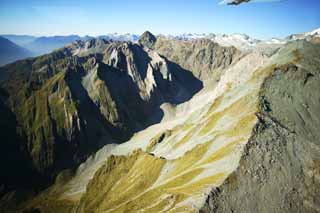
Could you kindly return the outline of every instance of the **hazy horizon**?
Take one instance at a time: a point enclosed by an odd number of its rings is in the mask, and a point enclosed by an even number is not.
[[[22,34],[14,34],[10,33],[6,34],[0,34],[0,36],[29,36],[38,38],[43,37],[53,37],[66,36],[64,37],[71,36],[87,37],[86,36],[92,37],[96,37],[108,35],[113,34],[124,35],[128,34],[129,35],[134,35],[141,36],[144,32],[148,31],[154,34],[155,35],[173,36],[177,36],[185,34],[195,34],[199,35],[203,34],[206,35],[213,34],[220,35],[224,34],[228,35],[237,34],[242,34],[250,36],[251,38],[265,40],[275,38],[284,38],[291,35],[296,34],[304,33],[313,31],[320,28],[320,26],[315,28],[314,28],[307,31],[293,33],[280,37],[261,38],[257,38],[248,34],[244,32],[224,33],[217,33],[213,32],[205,33],[200,33],[188,32],[172,34],[168,33],[169,34],[164,34],[162,33],[156,34],[149,30],[146,30],[141,33],[134,33],[126,32],[122,33],[116,32],[107,32],[102,34],[94,35],[86,34],[88,35],[72,34],[50,34],[46,35]]]
[[[320,27],[320,16],[318,12],[320,8],[320,2],[312,0],[300,1],[301,0],[274,1],[266,3],[247,3],[236,6],[219,5],[219,0],[188,1],[176,0],[167,0],[152,2],[145,0],[132,1],[128,0],[117,1],[113,0],[102,1],[96,0],[90,2],[82,0],[78,1],[72,0],[67,2],[61,0],[53,1],[46,1],[32,0],[27,2],[20,0],[11,1],[3,0],[0,4],[0,34],[30,35],[38,36],[73,35],[86,36],[84,35],[97,36],[116,32],[120,34],[128,33],[141,35],[146,29],[155,34],[174,35],[186,33],[208,33],[223,34],[244,33],[252,37],[260,39],[266,39],[275,37],[282,38],[292,34],[306,32]]]

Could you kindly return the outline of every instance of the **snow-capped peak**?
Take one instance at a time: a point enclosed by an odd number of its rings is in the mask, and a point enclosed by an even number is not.
[[[305,33],[306,36],[315,36],[319,37],[320,35],[320,28],[319,28],[317,29],[316,29],[310,32]]]

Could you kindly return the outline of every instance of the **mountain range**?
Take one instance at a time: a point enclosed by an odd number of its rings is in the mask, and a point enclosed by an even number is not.
[[[32,53],[28,50],[17,45],[9,40],[5,38],[0,36],[0,66],[5,64],[13,62],[17,60],[26,58],[32,56]]]
[[[0,175],[0,211],[13,212],[318,212],[320,204],[320,145],[319,140],[320,112],[320,50],[319,29],[308,33],[293,35],[286,38],[261,41],[242,34],[226,35],[204,35],[156,36],[147,31],[138,37],[129,35],[101,36],[96,38],[71,36],[67,38],[52,37],[54,45],[47,39],[39,40],[51,44],[44,47],[49,49],[60,42],[59,47],[47,54],[22,60],[0,67],[0,117],[1,140],[0,161],[2,171]]]
[[[39,56],[45,54],[47,54],[68,44],[78,40],[89,40],[95,38],[91,36],[84,36],[82,37],[77,35],[61,36],[38,37],[34,36],[24,35],[14,35],[9,34],[5,35],[0,35],[4,38],[12,42],[21,49],[25,49],[25,54],[21,55],[17,49],[15,54],[20,57],[13,58],[10,56],[11,52],[16,50],[13,49],[9,52],[10,45],[8,44],[2,43],[3,49],[0,50],[2,63],[0,65],[8,64],[16,60],[34,56]],[[139,36],[132,34],[125,34],[112,33],[96,37],[101,38],[108,40],[125,41],[138,41]]]
[[[84,41],[92,39],[97,38],[108,40],[119,41],[126,41],[137,42],[140,36],[139,35],[127,33],[128,34],[112,33],[95,37],[91,36],[87,36],[81,37],[77,35],[63,36],[40,37],[25,35],[13,35],[9,34],[0,36],[7,39],[14,43],[21,48],[27,49],[23,57],[12,58],[14,59],[9,61],[10,57],[10,52],[6,53],[5,50],[1,50],[1,54],[3,55],[2,60],[3,60],[2,65],[12,62],[16,60],[24,58],[33,56],[37,56],[49,53],[66,45],[78,40],[82,40]],[[246,51],[254,49],[258,46],[265,49],[266,43],[268,47],[272,44],[276,46],[293,40],[303,39],[314,36],[320,37],[319,29],[316,30],[306,33],[291,35],[286,38],[282,39],[274,38],[267,40],[261,40],[252,38],[245,34],[233,34],[229,35],[223,34],[202,34],[190,33],[178,35],[158,35],[158,37],[173,39],[184,40],[205,39],[209,39],[223,46],[234,46],[239,49]],[[10,51],[15,51],[14,49]]]
[[[17,57],[15,60],[33,56],[37,56],[49,53],[66,45],[78,40],[82,40],[84,41],[93,39],[98,38],[107,40],[120,41],[126,41],[137,42],[140,36],[139,35],[127,33],[128,34],[112,33],[95,37],[91,36],[84,36],[82,37],[77,35],[61,36],[38,37],[34,36],[24,35],[15,35],[9,34],[0,36],[7,39],[14,43],[21,48],[27,49],[23,57]],[[157,37],[163,37],[163,38],[183,40],[205,39],[209,39],[223,46],[234,46],[239,49],[246,51],[250,50],[250,51],[258,46],[262,46],[264,48],[267,43],[269,47],[272,43],[274,46],[294,40],[303,39],[314,36],[320,37],[319,29],[306,33],[291,35],[286,38],[282,39],[274,38],[267,40],[261,40],[252,38],[245,34],[233,34],[229,35],[223,34],[196,34],[192,33],[177,35],[160,35]],[[2,58],[2,65],[9,63],[15,61],[10,59],[10,53],[3,52],[6,50],[1,50]]]

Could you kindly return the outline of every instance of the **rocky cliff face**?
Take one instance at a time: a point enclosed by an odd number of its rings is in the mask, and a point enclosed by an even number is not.
[[[85,158],[86,155],[100,147],[104,144],[101,140],[104,138],[112,139],[107,131],[111,131],[113,127],[106,121],[86,93],[81,83],[81,77],[83,70],[80,59],[74,58],[61,58],[54,59],[54,55],[38,59],[20,63],[28,63],[24,70],[20,69],[21,64],[16,64],[5,67],[3,72],[7,72],[9,76],[7,80],[3,82],[2,86],[8,92],[8,98],[6,104],[15,116],[17,121],[18,133],[25,145],[25,150],[30,157],[34,168],[40,173],[44,175],[45,179],[53,177],[61,170],[67,168],[71,168]],[[49,60],[55,60],[51,63]]]
[[[156,42],[156,40],[157,40],[155,36],[148,31],[147,31],[141,35],[138,42],[144,46],[150,48],[152,48]]]
[[[159,37],[154,45],[154,49],[164,56],[178,64],[184,68],[184,69],[191,70],[195,76],[205,82],[209,81],[210,83],[214,83],[218,81],[223,73],[223,71],[239,60],[243,56],[241,52],[234,47],[223,47],[212,41],[208,39],[204,39],[188,40],[187,41],[181,40],[170,39],[163,37]]]
[[[273,68],[275,72],[264,82],[260,96],[260,112],[257,114],[259,121],[254,130],[243,155],[238,168],[221,187],[214,189],[202,211],[207,212],[315,212],[320,211],[320,201],[318,197],[320,190],[319,173],[319,161],[320,151],[319,134],[320,118],[318,113],[320,109],[319,94],[320,88],[318,83],[320,75],[319,56],[319,46],[315,47],[311,43],[300,42],[296,44],[290,44],[288,48],[294,50],[295,60],[288,64]]]

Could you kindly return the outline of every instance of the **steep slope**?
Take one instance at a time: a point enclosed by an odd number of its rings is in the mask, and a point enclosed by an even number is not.
[[[5,38],[0,36],[0,66],[10,63],[14,62],[14,61],[32,56],[32,53],[26,49],[23,48],[17,45]]]
[[[36,186],[33,188],[36,189],[37,181],[39,181],[39,174],[35,171],[33,169],[27,154],[24,150],[25,150],[25,145],[22,139],[18,133],[19,129],[17,125],[16,117],[11,111],[4,103],[7,97],[6,92],[1,89],[0,92],[0,113],[1,117],[0,124],[0,136],[1,140],[0,161],[1,170],[0,175],[0,181],[1,185],[0,192],[0,198],[8,191],[14,190],[17,186],[20,188],[28,188],[28,186],[32,185]]]
[[[147,31],[143,33],[140,37],[138,42],[143,45],[149,48],[152,48],[154,45],[156,41],[157,40],[155,36],[148,31]]]
[[[319,159],[320,153],[319,132],[320,120],[319,113],[320,107],[319,86],[320,68],[319,59],[320,46],[301,41],[297,43],[291,43],[285,51],[292,51],[294,59],[291,63],[275,68],[274,74],[267,79],[263,85],[260,97],[260,103],[259,122],[249,142],[238,169],[229,177],[225,184],[214,190],[208,199],[203,212],[227,212],[231,211],[242,212],[320,212],[320,206],[319,194],[320,190],[320,180]],[[282,57],[282,63],[286,59]],[[284,49],[279,55],[283,54]]]
[[[170,39],[163,37],[159,37],[154,45],[154,49],[164,56],[178,64],[187,70],[191,70],[195,76],[202,80],[205,84],[206,82],[213,83],[217,82],[222,74],[222,71],[226,69],[231,65],[239,60],[243,55],[239,50],[233,47],[222,47],[216,43],[208,39],[201,39],[186,41],[180,40]]]
[[[8,72],[8,79],[2,82],[2,87],[6,90],[9,96],[5,103],[15,116],[19,127],[19,134],[22,139],[23,144],[26,144],[25,150],[31,159],[31,163],[35,169],[43,175],[44,179],[48,181],[63,169],[72,167],[83,160],[89,154],[104,144],[103,138],[110,138],[108,132],[113,128],[107,122],[103,120],[101,115],[85,92],[81,84],[80,78],[81,66],[76,64],[80,61],[74,58],[65,59],[58,59],[59,55],[52,55],[32,60],[20,62],[4,67],[2,72]],[[48,63],[49,60],[53,60],[56,56],[56,63]],[[64,68],[68,62],[70,63],[68,67]]]

